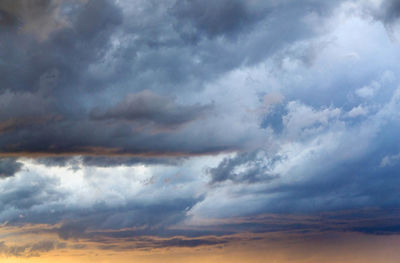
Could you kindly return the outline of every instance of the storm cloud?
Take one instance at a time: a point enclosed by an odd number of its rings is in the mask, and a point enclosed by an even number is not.
[[[141,122],[145,124],[150,122],[160,126],[174,126],[181,125],[187,122],[192,121],[204,114],[207,109],[211,108],[211,106],[191,105],[193,106],[180,106],[175,104],[172,99],[160,96],[146,90],[136,94],[130,94],[121,102],[103,112],[99,109],[95,110],[91,112],[91,118],[95,120],[105,120],[109,119],[114,120],[124,120]]]
[[[11,158],[4,158],[0,159],[0,178],[4,178],[7,177],[12,176],[22,168],[22,164],[15,159]]]
[[[208,81],[214,80],[243,64],[252,65],[266,58],[294,39],[312,37],[312,25],[298,22],[312,10],[322,17],[335,7],[331,4],[316,4],[309,0],[303,6],[295,5],[292,10],[287,7],[288,3],[250,3],[243,1],[219,1],[208,7],[201,1],[167,1],[162,3],[140,2],[143,8],[135,10],[130,3],[102,0],[98,1],[40,1],[31,3],[6,1],[0,6],[5,18],[20,21],[20,26],[10,22],[4,24],[6,37],[2,46],[2,63],[0,67],[3,110],[7,115],[1,116],[0,127],[1,136],[0,141],[2,155],[35,155],[76,154],[92,155],[109,153],[138,155],[142,154],[173,155],[226,151],[242,148],[241,138],[244,132],[238,129],[228,141],[218,131],[218,113],[210,110],[217,107],[212,98],[196,98],[195,93],[205,89]],[[282,23],[274,18],[281,12],[283,17],[292,16],[291,22],[296,29],[281,38],[277,38]],[[200,39],[194,42],[188,40],[187,30]],[[43,28],[42,23],[53,25],[49,29],[40,30],[38,39],[37,28]],[[180,126],[179,132],[171,133],[171,128]],[[199,133],[195,136],[201,143],[194,142],[193,133]],[[217,35],[229,37],[221,40],[216,39]],[[160,142],[157,147],[153,143],[154,139]],[[261,34],[266,26],[271,29]],[[232,42],[229,36],[238,38]],[[114,121],[104,123],[107,118]]]
[[[398,235],[400,168],[399,116],[400,104],[399,51],[396,37],[400,8],[398,1],[319,1],[169,0],[163,1],[85,0],[6,1],[0,4],[0,227],[12,232],[10,236],[46,236],[36,242],[15,244],[9,240],[0,243],[0,255],[28,257],[61,249],[98,249],[104,251],[154,250],[168,248],[192,248],[225,246],[233,242],[265,241],[267,234],[307,236],[341,233],[376,235]]]

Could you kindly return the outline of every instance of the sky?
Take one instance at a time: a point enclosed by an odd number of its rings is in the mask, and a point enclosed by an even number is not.
[[[400,263],[400,74],[400,1],[395,0],[15,0],[0,0],[0,261],[7,263],[85,262],[160,263],[176,262],[351,263]]]

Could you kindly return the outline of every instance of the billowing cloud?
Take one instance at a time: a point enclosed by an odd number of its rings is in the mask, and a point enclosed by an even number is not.
[[[0,255],[5,256],[30,257],[58,250],[135,251],[214,248],[249,242],[267,242],[271,236],[315,241],[316,236],[343,235],[398,235],[400,144],[397,138],[400,131],[399,49],[395,38],[400,8],[396,1],[285,1],[118,0],[88,0],[10,1],[0,2],[0,228],[4,230],[4,242],[0,243]],[[41,237],[33,242],[33,235]]]
[[[47,1],[29,4],[21,1],[2,3],[2,9],[10,18],[21,19],[22,29],[12,29],[13,25],[5,24],[8,36],[3,44],[0,70],[3,92],[0,101],[6,101],[3,112],[9,112],[1,119],[2,135],[0,142],[2,155],[36,155],[73,154],[96,155],[114,154],[149,155],[190,155],[194,153],[215,153],[243,148],[241,141],[246,131],[246,127],[232,134],[228,140],[220,133],[218,112],[210,112],[214,99],[196,95],[211,81],[245,63],[251,65],[260,62],[291,41],[314,36],[313,25],[303,20],[310,10],[315,10],[315,19],[324,20],[322,12],[330,13],[336,6],[332,4],[316,4],[311,1],[304,6],[295,5],[292,9],[287,8],[288,3],[260,3],[240,1],[227,2],[219,1],[208,7],[199,1],[152,3],[137,2],[143,8],[135,8],[132,3],[103,0],[99,1]],[[282,24],[270,14],[277,12],[282,14],[282,18],[295,27],[286,27],[295,34],[280,35]],[[182,126],[188,123],[183,130],[171,133],[171,127]],[[188,33],[200,38],[194,42],[188,40]],[[191,135],[201,132],[195,137],[202,140],[197,143]],[[49,29],[43,29],[42,23],[49,25]],[[148,124],[159,126],[149,130]],[[232,42],[229,37],[234,35],[237,39]],[[39,29],[40,39],[32,35],[36,34]],[[143,26],[143,21],[154,26]],[[115,121],[105,123],[106,118]],[[219,35],[228,37],[218,40]],[[155,140],[159,141],[159,145],[153,145]],[[266,26],[271,29],[263,33]]]

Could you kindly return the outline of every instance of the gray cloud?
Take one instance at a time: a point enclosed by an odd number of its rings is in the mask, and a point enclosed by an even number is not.
[[[381,6],[381,10],[377,11],[380,13],[378,15],[379,19],[383,20],[384,23],[388,25],[395,23],[399,19],[400,15],[400,4],[398,1],[394,0],[386,0],[382,2]]]
[[[200,105],[184,106],[178,105],[170,98],[157,95],[150,91],[146,90],[136,94],[130,94],[121,102],[104,112],[99,109],[94,109],[91,113],[91,118],[95,120],[119,120],[136,121],[144,124],[149,123],[161,126],[177,126],[194,120],[205,115],[206,111],[210,111],[211,105]]]
[[[44,39],[52,32],[65,26],[66,21],[63,21],[58,15],[60,7],[63,1],[61,0],[39,1],[5,0],[0,3],[0,8],[2,15],[1,23],[4,26],[17,28],[25,33],[33,34],[39,39]]]
[[[59,200],[64,196],[64,194],[55,190],[55,189],[59,183],[56,179],[41,178],[37,176],[33,175],[22,182],[20,177],[15,178],[11,181],[5,182],[2,186],[2,192],[3,190],[2,198],[0,202],[0,207],[5,217],[12,218],[16,220],[24,220],[17,211],[20,210],[28,210],[41,205]],[[3,220],[8,222],[8,219]]]
[[[2,3],[2,10],[10,17],[21,17],[22,31],[7,23],[3,26],[11,30],[2,30],[0,34],[7,34],[1,50],[0,76],[2,80],[0,101],[4,101],[0,123],[0,146],[2,155],[69,155],[73,154],[94,155],[123,154],[140,155],[187,155],[235,150],[243,148],[242,134],[232,134],[228,141],[220,132],[219,122],[214,118],[219,112],[212,112],[218,105],[197,95],[209,82],[242,65],[253,65],[267,58],[291,42],[315,36],[311,25],[301,21],[310,11],[315,11],[323,19],[338,3],[323,4],[307,1],[300,5],[290,5],[286,2],[278,3],[250,3],[243,1],[217,1],[210,7],[199,1],[140,2],[141,8],[132,8],[131,3],[108,0],[94,1],[41,1],[29,9],[23,1]],[[37,38],[33,32],[45,22],[51,24],[51,29],[39,31],[45,35]],[[194,42],[187,40],[187,32],[191,32],[199,39]],[[218,36],[227,36],[219,41]],[[170,129],[178,126],[185,129]]]
[[[183,29],[183,21],[189,21],[197,31],[192,33],[192,37],[199,37],[200,33],[204,33],[209,37],[215,37],[219,35],[231,35],[248,26],[262,18],[261,13],[264,17],[268,12],[262,12],[258,9],[258,14],[253,10],[249,10],[249,6],[243,1],[236,0],[232,1],[214,1],[211,3],[207,3],[203,1],[182,0],[176,2],[174,7],[173,12],[182,24],[178,25]]]
[[[238,183],[238,182],[251,183],[256,183],[260,181],[264,182],[278,178],[280,176],[273,173],[272,168],[275,162],[277,162],[281,159],[277,156],[270,159],[265,157],[265,152],[261,151],[250,152],[240,153],[236,156],[232,158],[225,158],[217,167],[208,169],[208,173],[211,175],[211,184],[222,182],[229,180]]]
[[[22,164],[15,159],[11,158],[1,158],[0,161],[0,178],[3,178],[12,176],[17,172],[21,170],[22,166]]]
[[[88,156],[84,156],[83,159],[83,163],[88,166],[107,167],[126,165],[145,164],[150,165],[154,164],[175,165],[179,165],[184,161],[184,157],[165,158],[159,157],[161,158],[147,158],[139,157],[135,158],[129,157],[102,157]]]
[[[35,243],[31,243],[24,245],[8,245],[4,242],[0,242],[0,254],[2,254],[6,256],[23,257],[39,257],[41,253],[45,253],[56,249],[61,249],[66,247],[66,244],[55,241],[47,240],[43,240],[45,241],[40,241]]]
[[[163,198],[142,197],[138,194],[124,197],[125,201],[110,202],[105,196],[86,200],[84,205],[71,199],[76,194],[62,186],[61,180],[31,173],[14,177],[12,180],[1,182],[0,220],[10,226],[14,226],[26,224],[42,224],[55,225],[51,233],[55,233],[63,240],[71,239],[88,238],[92,236],[90,232],[105,229],[138,228],[137,234],[145,235],[167,233],[168,228],[181,222],[187,217],[186,212],[205,197],[196,195],[190,192]],[[139,178],[126,178],[131,185],[137,180],[149,191],[156,191],[158,184],[142,182]],[[107,190],[104,195],[116,196]],[[85,179],[91,185],[96,182],[90,183],[90,178]]]
[[[381,31],[339,4],[344,1],[247,1],[235,0],[202,1],[196,0],[134,1],[93,0],[85,1],[7,1],[0,2],[0,157],[0,177],[11,177],[0,181],[0,221],[12,226],[50,224],[51,232],[63,240],[85,239],[101,243],[109,238],[116,242],[142,236],[166,237],[162,240],[142,240],[126,249],[223,245],[228,241],[216,238],[189,238],[245,232],[310,231],[317,225],[317,231],[352,231],[376,234],[398,233],[398,210],[386,218],[379,213],[356,213],[349,219],[340,215],[314,217],[321,213],[375,207],[387,212],[399,206],[398,157],[400,146],[396,139],[399,132],[397,86],[397,49],[383,40]],[[41,243],[24,246],[7,246],[2,243],[3,254],[24,256],[56,249],[57,244]],[[388,26],[396,23],[399,9],[396,1],[385,1],[375,17]],[[286,224],[277,221],[258,221],[257,215],[266,214],[306,214],[313,217],[311,221],[296,219]],[[209,227],[175,228],[203,217],[218,218],[224,223]],[[20,156],[35,157],[31,169],[21,170]],[[364,41],[364,45],[347,40],[349,33]],[[256,219],[231,223],[241,216],[248,216]],[[116,245],[105,243],[102,249],[117,249]],[[353,109],[364,109],[362,116],[356,116]],[[384,158],[390,158],[390,165],[381,165]],[[214,156],[226,152],[233,154],[229,157]],[[189,163],[202,155],[208,155],[197,162]],[[365,216],[375,219],[366,223]]]
[[[144,164],[149,165],[157,164],[168,165],[178,165],[188,158],[184,157],[157,157],[153,158],[139,157],[115,156],[86,156],[74,157],[61,156],[57,157],[46,157],[34,159],[36,163],[43,164],[50,167],[70,167],[74,170],[80,169],[80,163],[84,166],[106,167],[129,166]]]
[[[111,244],[99,245],[98,248],[104,250],[126,250],[130,251],[135,250],[144,250],[164,248],[172,248],[176,247],[181,248],[192,248],[204,246],[209,246],[224,245],[231,241],[236,239],[234,238],[220,238],[212,237],[196,238],[192,238],[176,237],[168,239],[152,238],[141,237],[139,238],[135,238],[131,240],[123,240],[126,241],[130,241],[134,244],[123,245]]]

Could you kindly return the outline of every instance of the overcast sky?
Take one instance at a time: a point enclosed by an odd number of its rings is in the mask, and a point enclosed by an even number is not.
[[[0,256],[7,262],[53,262],[55,256],[59,262],[91,262],[130,262],[134,254],[140,262],[241,262],[242,257],[254,263],[270,256],[271,262],[360,262],[399,262],[400,226],[400,1],[393,0],[30,0],[0,0]],[[185,253],[199,253],[190,260]]]

